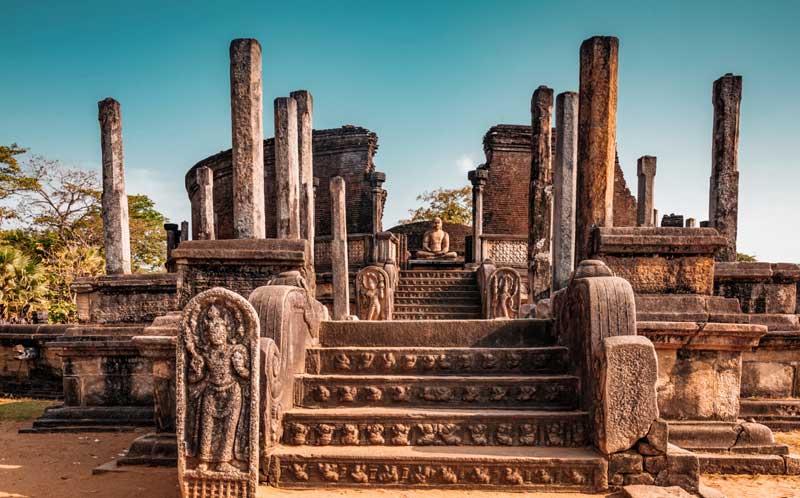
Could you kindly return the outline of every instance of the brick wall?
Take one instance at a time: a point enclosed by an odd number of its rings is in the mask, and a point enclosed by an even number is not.
[[[492,126],[483,138],[486,160],[485,168],[489,170],[489,176],[484,192],[484,234],[528,234],[528,201],[531,161],[530,143],[531,139],[531,127],[524,125],[500,125]],[[614,226],[636,226],[636,200],[628,188],[617,157],[615,168],[614,203]],[[552,130],[552,151],[555,156],[556,131]]]
[[[369,233],[372,225],[371,186],[368,175],[374,170],[373,157],[378,147],[376,134],[364,128],[351,126],[345,126],[341,128],[326,130],[313,130],[314,175],[320,180],[316,195],[316,234],[320,236],[331,235],[329,180],[334,176],[342,176],[346,183],[347,209],[347,225],[349,233]],[[200,161],[186,173],[185,184],[191,204],[192,234],[196,233],[199,210],[195,172],[198,167],[207,166],[212,169],[214,177],[215,232],[218,239],[233,239],[232,172],[231,150],[228,149]],[[264,139],[265,214],[266,238],[276,237],[276,205],[274,147],[274,139]]]

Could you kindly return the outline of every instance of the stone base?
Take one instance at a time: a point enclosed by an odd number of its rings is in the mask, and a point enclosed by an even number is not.
[[[149,433],[140,437],[133,441],[129,449],[124,457],[119,458],[116,462],[118,466],[132,466],[137,465],[177,467],[177,442],[175,434],[167,434]]]
[[[495,490],[519,490],[596,492],[607,489],[607,460],[590,450],[569,448],[471,447],[424,447],[383,447],[366,457],[360,447],[279,447],[271,456],[268,482],[277,487],[301,488],[316,487],[478,489],[488,492]]]
[[[138,427],[153,427],[154,416],[152,407],[111,406],[105,407],[79,407],[58,406],[47,408],[42,416],[35,420],[31,429],[21,429],[20,433],[80,432],[124,432],[131,431]]]
[[[754,419],[758,422],[778,431],[788,431],[800,429],[800,399],[794,398],[789,399],[741,399],[741,416],[747,419]]]

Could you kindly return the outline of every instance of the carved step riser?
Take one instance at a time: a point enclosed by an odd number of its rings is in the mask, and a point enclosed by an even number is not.
[[[394,320],[409,320],[413,321],[426,320],[435,320],[439,321],[452,320],[473,320],[482,318],[480,313],[463,314],[453,313],[435,313],[413,314],[406,314],[396,313],[392,316]]]
[[[483,377],[474,377],[468,381],[456,378],[421,378],[405,380],[380,381],[353,376],[352,379],[321,380],[316,378],[301,378],[296,384],[296,404],[305,407],[356,407],[361,406],[374,407],[378,406],[407,407],[463,407],[522,408],[560,410],[576,409],[577,403],[578,382],[576,378],[556,378],[544,380],[531,380],[493,381]]]
[[[448,279],[476,279],[476,272],[468,271],[470,272],[456,271],[400,271],[401,278],[425,278]]]
[[[542,417],[527,419],[505,417],[454,419],[429,418],[421,421],[417,418],[412,419],[375,417],[369,422],[362,420],[342,421],[310,416],[298,417],[287,414],[285,419],[284,444],[323,446],[329,445],[362,446],[373,446],[377,445],[396,446],[410,445],[419,446],[528,446],[551,447],[583,447],[587,445],[586,418],[582,415],[566,417],[562,414],[555,418],[546,419]]]
[[[342,458],[330,459],[284,455],[273,458],[270,464],[270,481],[278,487],[297,488],[322,487],[328,488],[335,487],[415,488],[458,489],[504,490],[561,491],[592,492],[605,489],[607,485],[607,468],[604,462],[520,462],[516,461],[488,463],[482,460],[449,462],[423,458],[404,461],[390,458]]]
[[[447,293],[445,294],[458,293],[470,293],[474,294],[479,292],[477,286],[457,285],[405,285],[400,284],[397,289],[395,295],[404,295],[408,292],[434,294]]]
[[[400,285],[477,285],[477,280],[473,277],[451,278],[429,278],[407,277],[401,277],[399,281]]]
[[[452,349],[428,349],[424,348],[400,350],[388,348],[352,349],[310,349],[307,353],[307,372],[314,374],[430,375],[445,375],[449,374],[468,375],[529,374],[561,373],[565,371],[568,363],[568,352],[566,348],[555,347],[539,349],[482,349],[474,348]]]
[[[395,292],[395,300],[402,299],[429,298],[466,299],[477,300],[479,301],[481,297],[479,292],[475,291],[468,291],[458,292],[454,291],[440,292],[430,292],[422,291],[418,292],[412,291]]]
[[[482,309],[478,306],[468,305],[432,305],[428,306],[424,305],[403,305],[395,307],[394,312],[400,314],[415,314],[438,313],[480,314]]]

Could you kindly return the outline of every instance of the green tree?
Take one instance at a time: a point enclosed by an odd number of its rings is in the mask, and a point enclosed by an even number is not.
[[[32,180],[24,175],[16,156],[24,154],[27,150],[15,144],[8,146],[4,146],[0,145],[0,203],[15,193],[32,185]],[[15,211],[11,208],[0,205],[0,223],[6,220],[14,217]]]
[[[454,189],[447,189],[441,188],[431,191],[425,191],[415,199],[426,204],[410,211],[411,218],[405,220],[400,220],[401,224],[430,220],[436,217],[441,218],[445,222],[468,225],[472,224],[471,187],[465,187]]]
[[[70,244],[55,251],[44,261],[44,268],[48,277],[49,320],[58,323],[64,323],[74,321],[76,317],[75,295],[70,288],[77,278],[103,275],[105,262],[98,248]]]
[[[737,253],[736,256],[736,261],[739,262],[756,262],[757,260],[755,255],[751,255],[743,253]]]
[[[19,323],[29,321],[33,311],[47,309],[47,294],[46,275],[39,263],[22,252],[12,247],[0,247],[0,320]]]

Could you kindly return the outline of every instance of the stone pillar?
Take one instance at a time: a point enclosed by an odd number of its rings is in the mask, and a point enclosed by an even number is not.
[[[637,226],[652,226],[652,218],[654,199],[654,178],[656,174],[656,156],[645,156],[639,158],[637,162],[638,191],[637,200]]]
[[[653,222],[653,226],[657,226],[659,225],[658,216],[658,210],[654,208],[652,213],[653,219],[652,224]]]
[[[198,186],[199,219],[198,219],[195,236],[195,240],[215,240],[214,211],[213,186],[213,171],[208,167],[203,166],[197,169],[196,174],[196,179]]]
[[[313,169],[313,99],[311,93],[305,90],[299,90],[290,93],[290,97],[295,100],[297,108],[298,147],[300,204],[300,237],[309,241],[310,254],[314,255],[315,219],[314,182]]]
[[[265,238],[264,175],[262,106],[262,82],[261,47],[256,39],[236,39],[231,42],[230,51],[231,106],[232,128],[233,200],[234,239]]]
[[[588,260],[592,251],[591,231],[593,226],[613,226],[614,167],[616,137],[617,83],[619,40],[615,37],[596,36],[584,41],[580,48],[580,90],[578,138],[578,158],[576,216],[576,261]]]
[[[709,217],[710,225],[728,240],[728,245],[716,254],[716,261],[736,261],[736,246],[738,215],[738,182],[739,178],[738,167],[739,116],[742,93],[742,77],[728,73],[714,82],[712,100],[714,109],[712,145],[712,171],[710,181]]]
[[[125,186],[120,103],[110,97],[98,102],[102,155],[102,206],[106,267],[106,272],[110,275],[131,273],[131,260],[128,203]]]
[[[167,260],[171,259],[172,252],[178,245],[180,242],[180,234],[179,225],[172,223],[168,223],[163,225],[166,232],[166,244]]]
[[[383,231],[382,224],[383,209],[386,192],[382,187],[382,186],[386,179],[385,173],[376,171],[374,171],[370,174],[369,178],[371,186],[371,198],[372,208],[371,213],[372,221],[371,226],[372,234],[376,234]]]
[[[186,241],[189,240],[189,225],[188,221],[183,221],[181,222],[180,235],[180,242]]]
[[[545,86],[540,86],[534,91],[531,101],[532,129],[531,156],[531,171],[529,187],[528,248],[528,273],[530,289],[530,299],[533,304],[540,299],[548,297],[551,283],[551,237],[552,215],[552,124],[553,90]]]
[[[489,174],[488,170],[481,168],[468,172],[468,178],[472,184],[472,200],[473,246],[472,250],[473,258],[473,262],[480,264],[482,261],[482,250],[481,237],[483,233],[483,193]]]
[[[554,292],[567,286],[574,267],[575,251],[575,228],[577,157],[578,116],[579,108],[579,95],[574,92],[565,92],[558,95],[556,101],[556,146],[553,176],[552,281],[552,291]]]
[[[331,254],[333,293],[333,320],[345,320],[350,315],[349,304],[349,279],[346,212],[345,183],[342,177],[336,176],[330,180],[332,231]]]
[[[281,97],[274,100],[275,142],[275,166],[277,209],[277,239],[301,239],[300,223],[299,178],[298,122],[296,101],[290,97]]]

